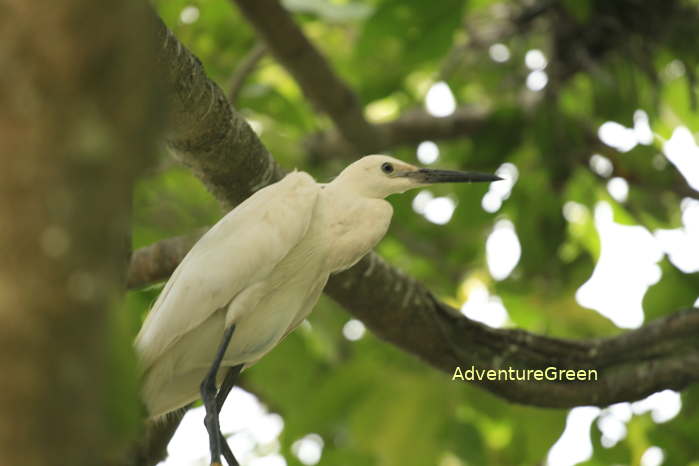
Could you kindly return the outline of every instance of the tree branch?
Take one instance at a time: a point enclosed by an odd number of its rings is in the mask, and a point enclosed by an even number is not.
[[[427,140],[440,141],[468,137],[481,129],[486,125],[491,114],[489,110],[481,106],[469,105],[457,108],[454,113],[446,117],[435,117],[422,109],[416,109],[404,113],[394,121],[373,125],[379,136],[376,140],[376,145],[365,146],[365,152],[370,153],[410,144],[414,144]],[[331,153],[333,158],[341,158],[352,161],[358,157],[351,144],[347,143],[336,129],[317,133],[309,138],[305,143],[305,147],[316,160],[327,158]]]
[[[599,371],[599,381],[582,383],[550,382],[476,382],[484,388],[508,400],[530,405],[561,408],[592,404],[601,406],[623,401],[638,399],[665,388],[680,389],[699,379],[699,310],[688,310],[651,323],[639,329],[612,338],[588,341],[575,341],[546,337],[519,330],[493,329],[463,317],[458,311],[437,300],[423,286],[386,263],[376,255],[368,256],[352,269],[339,275],[329,283],[326,292],[368,326],[377,335],[451,375],[456,366],[482,368],[515,368],[536,369],[551,366],[568,369],[595,369]]]
[[[417,356],[437,368],[451,374],[455,366],[475,366],[482,369],[503,367],[538,368],[554,365],[564,368],[590,368],[600,370],[600,380],[595,383],[536,382],[480,383],[484,388],[509,400],[532,405],[563,408],[584,404],[605,405],[619,401],[637,399],[664,388],[680,389],[699,380],[699,312],[695,310],[682,312],[613,338],[593,341],[569,341],[541,336],[518,330],[492,329],[468,320],[455,310],[436,300],[426,288],[388,264],[375,254],[371,253],[351,269],[332,277],[325,292],[364,322],[380,337]],[[174,63],[170,77],[179,92],[171,95],[173,106],[180,109],[177,121],[181,130],[171,133],[172,145],[180,159],[195,168],[195,172],[225,205],[234,205],[260,185],[260,181],[272,182],[281,172],[250,128],[228,106],[210,105],[223,99],[222,91],[206,78],[198,61],[163,27],[164,46],[161,50],[162,61]],[[222,140],[229,141],[224,147],[207,145],[208,150],[195,150],[199,145]],[[208,108],[204,118],[214,122],[210,128],[202,123],[202,107]],[[154,270],[158,267],[136,266],[132,269]],[[246,137],[231,138],[231,134],[242,134]],[[187,85],[200,91],[189,92]],[[134,257],[148,257],[137,252]],[[241,165],[239,157],[247,162]]]
[[[228,86],[228,98],[230,103],[234,104],[237,99],[238,95],[242,88],[246,79],[255,69],[260,60],[264,57],[267,52],[267,47],[261,42],[256,44],[242,60],[231,76]]]
[[[223,91],[207,77],[199,60],[185,48],[157,16],[159,42],[159,59],[163,72],[163,81],[167,87],[169,110],[169,126],[166,140],[175,157],[193,171],[219,201],[229,208],[235,206],[255,191],[268,184],[281,179],[283,172],[242,116],[232,110]]]
[[[161,421],[155,422],[147,423],[144,433],[139,443],[135,445],[130,460],[129,466],[151,466],[157,464],[166,458],[167,454],[167,447],[183,418],[190,406],[184,408],[171,413]]]
[[[333,121],[339,132],[345,140],[354,147],[355,152],[368,153],[371,147],[376,147],[380,142],[380,135],[371,124],[366,121],[359,100],[347,84],[338,77],[326,60],[307,38],[278,0],[234,0],[239,8],[266,42],[271,51],[293,77],[301,88],[304,94],[318,109],[326,113]]]
[[[151,283],[166,280],[175,269],[181,260],[208,228],[201,228],[190,234],[162,240],[158,242],[136,250],[132,254],[127,276],[127,288],[138,288]]]

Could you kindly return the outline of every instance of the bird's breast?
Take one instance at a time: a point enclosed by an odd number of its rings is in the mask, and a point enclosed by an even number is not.
[[[326,266],[329,272],[333,273],[349,268],[357,262],[377,245],[387,232],[392,215],[392,208],[389,203],[381,199],[362,199],[348,207],[331,213],[327,221],[325,242],[328,246],[326,253]]]

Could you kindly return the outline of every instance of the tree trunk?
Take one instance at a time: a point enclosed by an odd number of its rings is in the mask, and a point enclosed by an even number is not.
[[[0,349],[1,380],[0,393],[0,465],[103,465],[124,446],[116,444],[108,414],[110,313],[116,310],[128,254],[130,191],[134,175],[143,168],[151,149],[157,115],[152,83],[153,51],[143,44],[154,44],[145,3],[137,0],[105,2],[73,0],[43,4],[10,0],[0,20],[0,151],[3,157],[0,173]]]

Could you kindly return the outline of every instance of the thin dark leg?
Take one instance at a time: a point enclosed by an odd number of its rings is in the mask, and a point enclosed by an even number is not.
[[[217,412],[220,413],[223,405],[232,388],[234,387],[240,372],[243,366],[242,363],[229,369],[219,390],[216,396]],[[240,466],[233,454],[228,445],[225,437],[221,433],[220,438],[222,453],[229,466]]]
[[[230,392],[237,382],[238,376],[243,367],[243,364],[239,364],[239,365],[231,367],[228,371],[220,388],[216,397],[217,407],[219,414]]]
[[[235,329],[235,325],[231,325],[224,333],[223,339],[219,347],[209,372],[201,384],[200,388],[201,396],[205,406],[206,414],[204,423],[208,432],[210,443],[211,460],[210,464],[213,466],[221,466],[220,456],[221,456],[221,435],[220,431],[216,398],[216,377],[220,367],[221,362],[230,342]]]
[[[228,464],[228,466],[240,466],[237,460],[233,454],[223,434],[220,434],[220,440],[222,449],[222,453]]]

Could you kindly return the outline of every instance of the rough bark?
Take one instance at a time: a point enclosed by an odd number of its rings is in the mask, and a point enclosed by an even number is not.
[[[71,0],[41,6],[18,1],[5,2],[0,28],[0,153],[4,154],[0,180],[0,243],[3,249],[0,265],[0,366],[3,370],[0,397],[0,464],[31,466],[104,464],[124,446],[108,414],[111,402],[106,394],[109,380],[109,314],[124,287],[124,266],[128,261],[129,216],[131,180],[142,168],[152,150],[155,88],[150,80],[155,48],[143,44],[153,44],[142,1],[98,2]]]
[[[159,18],[153,17],[158,25],[159,58],[164,67],[163,84],[166,89],[170,114],[166,139],[175,157],[201,179],[216,198],[229,208],[236,205],[256,190],[283,177],[282,171],[242,116],[232,109],[223,90],[207,77],[200,61],[184,47]]]

